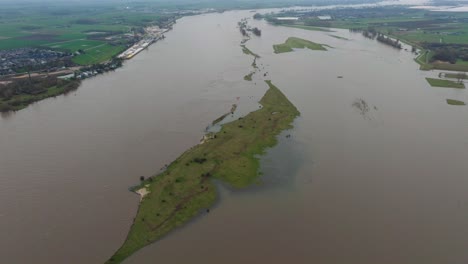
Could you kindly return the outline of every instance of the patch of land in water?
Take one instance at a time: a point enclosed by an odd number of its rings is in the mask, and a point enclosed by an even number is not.
[[[254,73],[255,75],[255,72],[252,72],[244,76],[244,80],[248,81],[252,81],[252,77]]]
[[[320,44],[309,41],[304,39],[293,37],[289,37],[283,44],[279,44],[273,45],[274,52],[278,54],[279,53],[292,52],[294,48],[298,48],[296,49],[303,48],[307,48],[311,50],[316,50],[327,51],[327,50],[323,44]]]
[[[219,133],[211,133],[206,136],[204,144],[196,145],[184,153],[177,159],[161,174],[147,179],[133,190],[139,190],[145,187],[145,195],[142,200],[132,226],[124,243],[106,263],[111,264],[120,263],[138,250],[158,240],[173,230],[185,224],[203,211],[213,206],[216,200],[217,194],[213,179],[219,180],[235,188],[247,187],[258,180],[259,172],[259,161],[258,156],[264,153],[267,148],[274,146],[277,142],[276,136],[283,130],[292,128],[291,123],[300,113],[281,91],[270,82],[266,81],[269,87],[266,93],[260,101],[262,108],[232,122],[223,125]]]
[[[456,82],[449,80],[438,79],[430,78],[426,78],[427,82],[433,87],[451,88],[464,89],[465,89],[465,87],[464,83],[460,82]]]
[[[330,36],[337,39],[349,41],[350,39],[336,35],[330,34],[328,35]]]
[[[450,105],[462,106],[467,105],[462,101],[451,99],[447,99],[447,103]]]
[[[256,58],[260,58],[260,56],[256,54],[249,49],[244,45],[241,45],[243,53],[247,55],[251,55],[255,57]]]

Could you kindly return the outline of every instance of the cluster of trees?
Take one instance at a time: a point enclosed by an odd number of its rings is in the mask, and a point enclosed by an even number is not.
[[[393,47],[398,49],[402,49],[402,45],[398,39],[396,40],[394,40],[391,38],[379,33],[377,37],[377,41],[378,41],[385,44]]]
[[[49,76],[45,78],[34,78],[28,79],[28,78],[17,80],[4,86],[0,86],[0,97],[4,100],[8,100],[17,95],[27,94],[32,95],[37,95],[46,92],[48,88],[55,87],[64,87],[67,92],[77,88],[79,85],[79,81],[73,80],[64,80]]]
[[[424,48],[432,51],[433,55],[431,58],[431,62],[436,61],[440,61],[449,62],[453,64],[457,62],[457,60],[461,60],[468,61],[468,45],[464,44],[455,44],[433,43],[423,43]]]
[[[122,66],[123,64],[123,59],[119,58],[113,58],[110,62],[95,64],[80,68],[82,72],[91,71],[95,71],[98,73],[103,73],[108,71],[113,70]]]
[[[371,39],[375,39],[378,34],[377,30],[376,30],[373,28],[369,28],[366,30],[362,30],[362,35],[367,38]]]
[[[375,39],[378,33],[374,28],[363,29],[361,28],[352,28],[348,31],[355,33],[362,33],[363,36],[370,39]]]
[[[434,55],[430,58],[432,62],[437,61],[442,61],[449,62],[453,64],[456,63],[456,62],[458,58],[457,53],[455,50],[447,48],[444,48],[434,51]]]
[[[247,21],[243,20],[239,22],[238,23],[241,34],[245,37],[248,37],[249,36],[247,32]]]
[[[261,36],[261,30],[256,27],[252,29],[253,34],[255,34],[257,36]]]
[[[374,28],[370,28],[366,29],[349,29],[350,32],[361,32],[364,37],[371,39],[375,39],[380,42],[387,45],[400,49],[402,49],[402,45],[398,39],[396,40],[386,36],[383,34],[379,32]]]

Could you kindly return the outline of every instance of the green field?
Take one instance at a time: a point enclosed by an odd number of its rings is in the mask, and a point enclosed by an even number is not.
[[[97,63],[108,60],[123,50],[129,40],[121,37],[125,33],[141,32],[141,28],[150,25],[160,25],[176,17],[176,14],[168,14],[157,9],[150,13],[138,5],[135,9],[125,10],[121,6],[108,3],[96,4],[58,3],[48,6],[46,10],[41,6],[16,4],[4,5],[0,11],[0,50],[13,49],[27,47],[39,47],[71,52],[82,50],[87,51],[85,55],[81,55],[73,59],[76,64],[85,65]],[[147,9],[159,3],[146,3]],[[113,36],[113,39],[105,39],[109,36]],[[125,4],[131,7],[132,4]],[[173,5],[172,9],[177,10]]]
[[[294,49],[302,49],[307,48],[311,50],[319,50],[324,51],[328,50],[323,46],[325,45],[316,43],[306,40],[294,37],[290,37],[284,42],[286,43],[273,45],[274,52],[278,54],[279,53],[291,52]]]
[[[447,103],[450,105],[462,106],[467,105],[462,101],[451,99],[447,99]]]
[[[49,43],[41,46],[47,47],[53,49],[68,51],[73,52],[80,50],[86,50],[106,44],[106,42],[94,40],[78,39],[74,39],[76,40],[69,40],[57,42]]]
[[[183,154],[168,167],[166,171],[159,175],[145,180],[137,189],[145,188],[149,193],[143,198],[133,224],[123,245],[106,263],[109,264],[120,263],[138,250],[158,240],[173,230],[185,224],[199,214],[213,206],[217,198],[217,194],[213,179],[219,180],[235,188],[242,188],[258,182],[260,164],[258,155],[263,154],[267,148],[274,146],[277,141],[276,137],[281,131],[292,128],[291,123],[300,114],[295,106],[286,98],[282,92],[269,81],[267,81],[269,88],[261,100],[262,108],[223,126],[220,132],[207,135],[204,143],[194,146]]]
[[[125,46],[113,46],[108,44],[104,44],[99,46],[84,50],[87,53],[79,55],[73,58],[73,62],[74,62],[80,65],[86,65],[100,63],[106,61],[125,50]]]
[[[437,79],[431,78],[426,78],[427,82],[433,87],[451,88],[464,89],[465,87],[464,83],[455,82],[450,80]]]

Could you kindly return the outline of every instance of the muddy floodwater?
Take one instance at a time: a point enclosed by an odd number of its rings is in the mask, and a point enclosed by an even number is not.
[[[76,92],[40,102],[13,114],[0,117],[0,252],[1,263],[102,263],[123,243],[137,209],[139,197],[127,190],[143,176],[152,175],[200,140],[207,125],[237,103],[240,114],[253,110],[267,88],[263,80],[271,79],[299,109],[302,116],[295,121],[295,129],[281,134],[279,145],[262,158],[263,184],[238,193],[220,186],[220,201],[210,212],[129,258],[125,264],[175,263],[297,263],[416,264],[466,263],[468,258],[468,108],[447,105],[445,99],[456,99],[468,102],[468,93],[463,90],[431,88],[424,79],[428,76],[437,76],[437,72],[420,72],[411,52],[394,49],[345,30],[322,32],[271,26],[262,21],[248,22],[262,30],[262,37],[252,37],[247,46],[262,57],[257,62],[259,70],[251,83],[242,78],[251,71],[252,57],[244,54],[239,46],[241,35],[236,27],[239,20],[254,15],[246,10],[181,18],[167,37],[129,61],[120,70],[85,81]],[[303,50],[274,55],[272,46],[293,36],[332,46],[328,52]],[[333,34],[350,40],[334,38]]]

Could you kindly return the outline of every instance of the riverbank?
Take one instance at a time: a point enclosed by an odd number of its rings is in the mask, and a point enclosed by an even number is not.
[[[19,87],[12,83],[0,88],[1,95],[0,98],[0,112],[18,111],[25,108],[29,105],[35,102],[48,98],[53,97],[67,93],[77,89],[80,86],[81,80],[60,80],[56,79],[50,80],[45,79],[45,80],[26,81],[28,84],[23,85],[29,89],[22,89]],[[46,85],[44,89],[43,83]]]
[[[292,128],[291,123],[300,114],[296,108],[277,87],[273,85],[270,81],[266,81],[269,88],[260,101],[262,108],[230,123],[223,125],[221,131],[217,133],[210,133],[204,143],[191,148],[174,161],[162,174],[146,179],[136,190],[144,188],[148,191],[143,198],[127,238],[122,246],[106,263],[111,264],[120,263],[139,249],[158,240],[173,230],[185,224],[204,210],[208,212],[215,202],[217,194],[213,179],[219,180],[235,188],[243,188],[255,183],[258,179],[260,165],[258,155],[263,154],[266,149],[275,145],[277,141],[276,136],[283,130]]]

